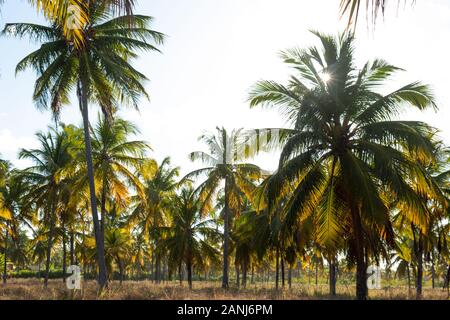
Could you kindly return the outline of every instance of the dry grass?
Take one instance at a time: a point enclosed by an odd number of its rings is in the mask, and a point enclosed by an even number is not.
[[[272,286],[260,284],[256,285],[249,285],[247,289],[232,289],[225,291],[220,288],[220,283],[214,282],[200,282],[194,283],[194,290],[190,292],[187,287],[174,282],[157,285],[149,281],[135,282],[124,282],[121,287],[118,282],[111,283],[107,289],[101,295],[97,295],[97,287],[95,281],[84,282],[82,290],[74,292],[67,290],[62,280],[50,282],[47,289],[43,288],[42,281],[36,280],[10,280],[6,286],[0,286],[0,300],[111,300],[241,300],[301,300],[330,299],[327,293],[328,288],[325,284],[318,287],[299,284],[295,284],[291,290],[275,291]],[[370,291],[370,298],[375,299],[402,300],[414,298],[414,292],[408,293],[408,288],[392,288],[381,290]],[[438,300],[448,300],[447,292],[441,289],[425,288],[423,299]],[[353,286],[338,286],[338,295],[335,299],[353,299],[354,290]]]

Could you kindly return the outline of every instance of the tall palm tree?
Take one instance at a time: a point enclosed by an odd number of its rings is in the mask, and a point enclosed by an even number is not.
[[[271,81],[259,81],[250,92],[250,106],[267,105],[279,107],[293,125],[292,129],[283,130],[278,142],[283,146],[277,173],[273,175],[268,184],[268,193],[272,209],[279,199],[287,198],[284,207],[287,224],[295,226],[318,209],[317,222],[321,238],[328,243],[345,237],[348,242],[348,257],[357,265],[357,298],[366,300],[368,293],[366,279],[368,257],[376,253],[382,242],[393,244],[393,232],[384,190],[388,190],[402,206],[415,212],[414,220],[419,223],[426,214],[426,209],[416,191],[418,184],[421,191],[436,194],[435,186],[411,157],[432,159],[432,145],[428,134],[433,131],[427,124],[416,121],[393,120],[399,111],[409,106],[422,110],[436,105],[428,87],[417,82],[409,84],[388,94],[381,94],[377,89],[384,84],[387,78],[400,69],[382,60],[376,60],[367,63],[359,71],[354,64],[354,37],[350,34],[343,34],[337,38],[314,32],[323,46],[305,50],[295,49],[282,53],[283,60],[296,71],[287,86]]]
[[[193,267],[203,268],[208,260],[216,260],[219,253],[217,249],[207,240],[211,238],[219,238],[220,234],[215,228],[211,219],[204,219],[200,212],[200,202],[192,188],[185,188],[181,190],[180,195],[174,198],[174,207],[171,212],[170,225],[166,227],[161,228],[164,238],[163,243],[163,247],[167,249],[169,253],[169,259],[173,269],[177,269],[184,263],[187,270],[189,288],[192,289],[192,281]]]
[[[72,42],[67,40],[60,25],[45,26],[23,23],[7,24],[3,32],[21,37],[27,36],[42,43],[40,48],[23,59],[16,68],[17,73],[31,66],[38,74],[33,98],[39,108],[50,108],[57,119],[62,107],[68,104],[71,92],[76,89],[83,120],[86,158],[90,195],[91,209],[93,218],[99,268],[99,284],[102,289],[107,283],[103,243],[99,237],[100,228],[96,202],[96,194],[92,156],[91,138],[89,128],[88,102],[94,102],[98,104],[107,118],[111,118],[114,111],[118,109],[118,102],[129,104],[138,109],[139,96],[147,94],[142,84],[146,79],[145,75],[139,72],[130,64],[130,60],[137,57],[136,50],[155,51],[159,50],[149,42],[152,40],[161,45],[164,35],[148,28],[152,18],[147,16],[133,16],[133,26],[130,25],[127,17],[111,18],[111,13],[105,10],[104,6],[97,2],[89,2],[88,9],[89,24],[85,25],[83,29],[83,40],[85,44],[81,47],[74,46]]]
[[[159,282],[160,270],[160,266],[162,251],[158,249],[157,243],[160,239],[159,234],[159,228],[165,225],[169,219],[170,211],[173,207],[173,199],[179,184],[177,180],[179,173],[179,167],[172,167],[170,158],[166,158],[159,164],[153,160],[146,161],[141,167],[138,174],[142,181],[143,188],[143,192],[138,194],[134,198],[134,208],[130,217],[130,223],[138,227],[139,232],[147,243],[152,243],[153,251],[153,256],[152,263],[155,262],[155,267],[154,280]]]
[[[106,208],[108,199],[113,199],[114,204],[121,204],[126,205],[126,199],[130,198],[129,189],[131,187],[140,193],[143,192],[141,183],[138,177],[135,173],[144,160],[145,151],[151,149],[145,141],[130,140],[130,136],[135,135],[139,132],[135,125],[128,121],[117,118],[109,121],[103,116],[93,130],[92,135],[92,147],[94,166],[96,181],[100,182],[99,194],[101,213],[102,218],[101,223],[101,228],[102,234],[105,229],[105,221],[107,218]]]
[[[201,160],[207,167],[191,172],[183,180],[195,178],[204,174],[208,178],[197,188],[202,204],[201,212],[204,213],[210,210],[218,190],[224,187],[224,210],[223,208],[224,222],[223,271],[222,287],[226,290],[229,286],[229,258],[230,226],[232,213],[238,214],[243,206],[245,199],[252,199],[252,194],[255,189],[253,182],[261,178],[262,173],[260,168],[254,164],[245,163],[248,154],[242,146],[244,141],[244,136],[241,130],[234,130],[229,135],[224,128],[217,128],[217,135],[211,134],[202,135],[199,140],[204,142],[209,148],[209,154],[202,151],[194,152],[190,154],[191,161]]]
[[[20,228],[24,225],[29,227],[31,218],[30,208],[26,204],[25,198],[30,186],[27,183],[19,171],[11,168],[6,174],[6,178],[4,183],[0,185],[0,218],[4,225],[4,256],[6,261],[9,257],[9,250],[19,249],[22,243],[20,242],[22,229]],[[6,262],[3,266],[3,282],[6,283]],[[8,241],[13,239],[13,247],[8,249]]]
[[[44,215],[44,224],[47,229],[48,227],[46,261],[45,285],[47,287],[50,268],[51,258],[51,252],[55,237],[55,229],[58,217],[63,209],[62,204],[62,199],[63,191],[71,182],[71,178],[68,171],[72,164],[73,159],[69,150],[71,146],[64,131],[57,131],[51,128],[49,133],[39,133],[36,135],[41,145],[39,149],[34,149],[30,150],[22,149],[19,154],[20,158],[32,161],[34,165],[26,169],[22,174],[27,181],[31,184],[31,189],[27,195],[28,202],[32,203],[43,211]]]

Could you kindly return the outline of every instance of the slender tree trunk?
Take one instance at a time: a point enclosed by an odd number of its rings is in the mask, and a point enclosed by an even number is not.
[[[254,275],[255,271],[254,268],[255,270],[254,264],[252,264],[251,275],[251,284],[254,284]]]
[[[9,234],[8,231],[9,227],[9,223],[7,223],[5,230],[5,239],[4,252],[4,256],[3,275],[3,285],[6,285],[7,281],[7,260],[8,242],[8,238]]]
[[[419,234],[417,257],[418,261],[417,262],[417,269],[416,290],[416,299],[421,299],[422,297],[423,276],[423,239],[421,234]]]
[[[244,262],[243,267],[243,272],[242,285],[245,290],[247,286],[248,269],[248,265],[247,262]]]
[[[285,257],[281,256],[281,271],[282,285],[283,290],[285,287],[285,263],[284,258]]]
[[[189,288],[191,290],[193,289],[192,278],[192,264],[191,260],[189,260],[186,265],[187,267],[187,272]]]
[[[62,232],[62,243],[63,255],[62,259],[63,283],[67,282],[66,281],[67,266],[66,262],[67,258],[66,241],[65,230],[64,223],[63,221]]]
[[[365,258],[363,229],[359,211],[357,207],[353,206],[350,211],[351,211],[354,236],[353,243],[355,248],[356,260],[356,295],[358,300],[367,300],[368,296],[367,277],[367,266]]]
[[[183,282],[182,271],[182,264],[180,263],[178,270],[178,272],[180,285],[181,287]]]
[[[411,278],[410,269],[410,265],[411,264],[407,263],[407,272],[408,288],[408,296],[409,296],[411,289]]]
[[[301,272],[302,268],[302,264],[300,260],[298,263],[298,280],[300,284],[301,282],[301,276],[302,276]]]
[[[333,257],[331,257],[329,261],[329,279],[330,295],[332,296],[336,296],[336,271],[335,258]]]
[[[51,212],[49,213],[48,214],[49,228],[49,232],[47,241],[46,256],[46,266],[45,264],[46,271],[45,269],[44,285],[47,289],[48,285],[48,284],[50,269],[51,257],[51,253],[53,242],[54,222],[53,215],[55,210],[54,209],[54,204],[52,204]]]
[[[229,182],[227,177],[225,180],[225,193],[224,216],[224,235],[223,258],[223,270],[222,289],[229,289],[229,247],[230,225],[230,219],[229,196]]]
[[[289,266],[288,275],[288,284],[290,291],[292,288],[292,276],[293,270],[291,266]]]
[[[70,263],[71,265],[75,265],[75,244],[74,233],[75,232],[71,231],[70,236]]]
[[[79,86],[79,92],[80,104],[83,120],[86,155],[86,160],[88,175],[90,194],[90,201],[94,227],[94,231],[96,243],[97,258],[99,274],[98,281],[101,290],[102,289],[107,286],[107,275],[105,258],[103,241],[101,232],[100,231],[99,219],[98,215],[96,193],[94,177],[94,172],[92,156],[92,152],[91,139],[89,129],[89,122],[88,101],[86,84],[81,79]]]
[[[100,230],[100,234],[101,234],[100,238],[103,243],[103,248],[104,246],[105,224],[106,214],[106,186],[105,188],[106,182],[105,183],[106,180],[104,176],[103,179],[102,189],[101,198],[101,211]]]
[[[120,285],[122,285],[124,278],[124,267],[122,262],[120,258],[118,258],[118,262],[120,277]]]
[[[240,287],[240,272],[239,263],[235,263],[236,280],[236,285],[239,290]]]
[[[279,249],[277,246],[276,253],[276,290],[279,290],[279,264],[280,256]]]
[[[432,251],[431,260],[431,270],[432,284],[432,288],[435,289],[435,281],[436,275],[434,254]]]
[[[315,284],[317,290],[318,284],[318,261],[316,257],[315,266]]]

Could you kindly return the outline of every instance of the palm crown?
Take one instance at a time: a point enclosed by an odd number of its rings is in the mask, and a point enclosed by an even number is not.
[[[314,214],[319,228],[318,232],[321,242],[328,244],[349,233],[353,233],[351,255],[360,257],[363,250],[359,245],[365,242],[371,243],[370,248],[380,248],[375,244],[380,238],[392,243],[393,235],[385,194],[388,190],[409,213],[414,222],[423,226],[426,220],[426,211],[418,193],[428,193],[437,196],[438,190],[423,171],[416,159],[433,161],[433,145],[429,138],[432,128],[421,122],[392,120],[404,107],[411,106],[422,109],[435,106],[434,99],[428,87],[417,82],[409,84],[388,94],[381,94],[378,90],[387,78],[400,69],[381,60],[366,63],[360,71],[354,66],[353,49],[354,37],[348,33],[336,38],[315,32],[323,47],[304,50],[294,49],[281,53],[282,59],[296,71],[286,86],[270,81],[262,81],[256,84],[250,94],[251,105],[274,105],[281,108],[293,126],[293,130],[286,130],[278,142],[283,143],[278,172],[270,179],[267,190],[270,205],[284,201],[283,213],[288,224],[293,226]],[[412,183],[420,183],[419,192]]]
[[[46,26],[24,23],[14,23],[6,24],[3,33],[22,37],[27,36],[34,40],[42,43],[41,47],[24,58],[16,67],[16,72],[22,71],[29,67],[33,68],[39,76],[36,82],[33,96],[38,108],[50,108],[57,117],[62,107],[69,102],[70,93],[75,89],[79,93],[82,80],[90,101],[98,103],[109,118],[118,107],[120,103],[126,103],[137,108],[140,95],[148,97],[142,82],[147,80],[146,76],[134,69],[130,63],[133,58],[137,57],[135,50],[159,51],[151,42],[152,39],[157,45],[162,43],[164,35],[148,28],[153,18],[146,16],[134,16],[134,25],[130,26],[126,17],[114,18],[100,6],[91,6],[90,11],[90,23],[82,30],[87,45],[79,49],[65,38],[61,28],[57,24]]]

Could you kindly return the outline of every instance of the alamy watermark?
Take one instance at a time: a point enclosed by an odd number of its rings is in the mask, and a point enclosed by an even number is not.
[[[79,266],[75,265],[71,265],[70,267],[69,265],[67,272],[72,275],[67,278],[66,281],[66,285],[69,290],[80,290],[81,288],[81,269]]]
[[[367,286],[368,288],[373,290],[374,289],[378,290],[381,289],[381,268],[377,266],[370,266],[367,271],[368,276],[367,281]]]

